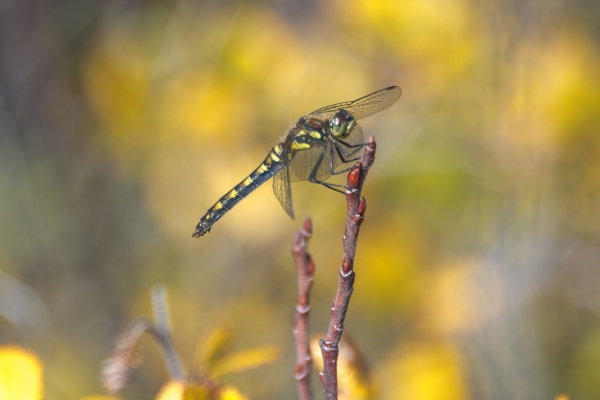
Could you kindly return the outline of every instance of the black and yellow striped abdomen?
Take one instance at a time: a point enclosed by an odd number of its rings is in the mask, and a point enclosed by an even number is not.
[[[230,191],[223,196],[210,208],[197,225],[192,237],[199,237],[209,232],[213,224],[217,221],[228,211],[258,187],[265,182],[282,169],[285,165],[281,157],[283,149],[283,143],[280,143],[273,148],[265,159],[252,173],[239,183]]]

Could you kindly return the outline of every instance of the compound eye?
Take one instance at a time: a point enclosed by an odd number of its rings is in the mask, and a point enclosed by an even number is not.
[[[353,117],[349,113],[344,110],[340,110],[335,114],[331,120],[330,125],[331,131],[334,136],[339,138],[343,138],[347,137],[353,127],[355,122]]]

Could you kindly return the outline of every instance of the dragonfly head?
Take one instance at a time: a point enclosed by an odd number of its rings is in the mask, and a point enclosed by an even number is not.
[[[346,111],[342,109],[336,112],[336,113],[330,121],[330,128],[333,135],[337,138],[346,138],[351,132],[356,123],[355,119],[351,114]]]

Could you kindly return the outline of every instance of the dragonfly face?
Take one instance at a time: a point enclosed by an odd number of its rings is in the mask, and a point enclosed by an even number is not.
[[[346,138],[350,134],[356,123],[354,117],[349,113],[343,109],[336,113],[330,122],[330,130],[334,137],[339,138]]]
[[[322,185],[338,192],[345,193],[346,188],[341,185],[325,182],[331,175],[341,174],[349,170],[354,162],[360,158],[364,144],[363,132],[357,121],[389,107],[398,100],[402,92],[398,86],[392,86],[355,100],[331,105],[318,109],[299,119],[295,126],[290,131],[283,142],[277,144],[269,153],[265,159],[252,173],[214,204],[201,219],[192,236],[199,237],[209,232],[215,222],[240,201],[264,182],[273,177],[273,188],[275,195],[286,212],[294,219],[290,182],[307,180]]]

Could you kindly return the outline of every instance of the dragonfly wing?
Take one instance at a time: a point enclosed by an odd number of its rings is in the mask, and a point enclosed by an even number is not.
[[[357,120],[365,118],[391,106],[400,98],[402,91],[400,87],[395,86],[391,86],[355,100],[333,104],[313,111],[309,115],[325,119],[330,119],[338,110],[343,109],[347,111],[354,116]]]
[[[322,181],[328,179],[331,175],[330,163],[332,154],[329,150],[329,144],[317,146],[315,145],[310,148],[296,151],[289,165],[290,173],[290,177],[292,181],[301,181],[308,180],[317,163],[320,162],[315,174],[316,179]]]
[[[289,216],[293,219],[295,218],[292,200],[290,181],[290,174],[289,167],[286,166],[274,176],[273,183],[273,187],[274,193],[283,208]]]

